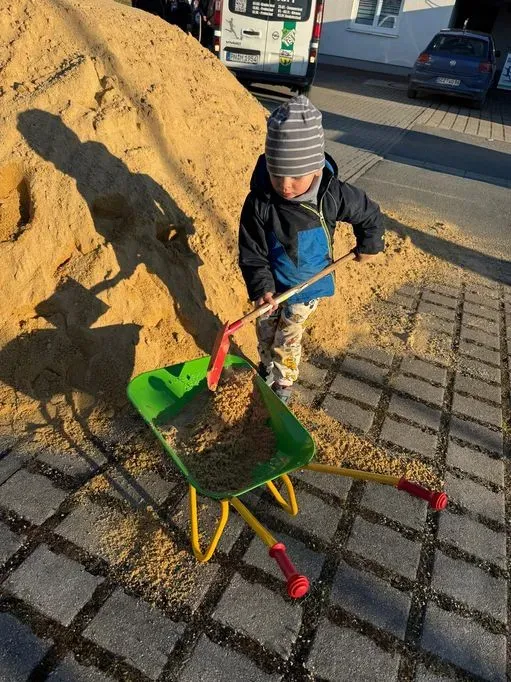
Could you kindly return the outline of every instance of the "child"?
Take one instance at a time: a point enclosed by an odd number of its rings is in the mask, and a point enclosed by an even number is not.
[[[242,210],[239,235],[239,262],[250,298],[257,306],[273,302],[273,296],[307,280],[331,263],[333,235],[337,220],[352,223],[357,245],[354,251],[358,262],[368,261],[384,249],[382,220],[378,205],[371,201],[363,191],[338,179],[336,163],[324,150],[324,137],[321,114],[304,95],[293,98],[276,109],[268,120],[265,154],[259,158],[251,180],[251,188]],[[304,323],[316,309],[320,298],[334,295],[334,275],[328,275],[285,302],[280,309],[274,305],[270,314],[259,319],[256,327],[260,360],[259,372],[283,401],[287,402],[291,396],[293,383],[297,380]]]

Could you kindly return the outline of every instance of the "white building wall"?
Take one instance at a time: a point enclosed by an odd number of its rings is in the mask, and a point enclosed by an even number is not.
[[[439,29],[448,28],[455,0],[405,0],[403,9],[400,16],[397,36],[375,34],[363,27],[354,27],[351,21],[353,7],[357,0],[326,0],[323,29],[320,47],[321,62],[341,63],[353,60],[397,67],[412,67],[419,53],[421,52]]]

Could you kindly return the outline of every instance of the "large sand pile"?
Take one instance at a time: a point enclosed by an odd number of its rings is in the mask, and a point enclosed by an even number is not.
[[[210,350],[220,321],[234,319],[243,313],[247,295],[236,265],[237,220],[255,161],[264,140],[265,112],[216,59],[191,38],[156,17],[106,0],[0,0],[0,67],[2,75],[0,93],[0,315],[0,420],[4,433],[28,431],[65,412],[70,404],[89,421],[92,411],[108,403],[110,417],[125,401],[125,387],[132,373],[194,357]],[[238,339],[248,344],[249,330]]]

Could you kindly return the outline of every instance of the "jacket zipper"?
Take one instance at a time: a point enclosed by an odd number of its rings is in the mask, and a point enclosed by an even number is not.
[[[330,233],[329,232],[328,227],[324,218],[322,209],[323,201],[323,197],[321,197],[319,208],[319,212],[307,204],[300,204],[300,206],[308,210],[313,213],[320,218],[321,225],[325,233],[327,240],[328,249],[330,257],[333,258],[333,252]]]

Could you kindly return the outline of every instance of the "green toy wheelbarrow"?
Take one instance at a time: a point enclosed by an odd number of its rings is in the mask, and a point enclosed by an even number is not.
[[[285,546],[272,535],[240,500],[239,496],[264,485],[283,509],[293,516],[299,512],[293,485],[288,475],[292,471],[306,469],[391,485],[426,500],[432,508],[439,510],[447,506],[447,496],[442,492],[433,492],[403,478],[313,463],[315,449],[314,440],[292,413],[259,376],[255,374],[255,382],[268,413],[268,423],[275,435],[277,451],[270,460],[255,463],[246,486],[238,490],[211,490],[204,486],[196,472],[189,470],[179,453],[172,448],[162,432],[161,425],[188,409],[201,393],[208,391],[207,378],[210,355],[193,360],[140,374],[129,383],[127,393],[130,400],[154,433],[188,483],[191,543],[194,555],[201,562],[207,562],[212,557],[227,523],[230,505],[234,508],[259,537],[269,548],[269,555],[275,560],[286,578],[288,595],[293,598],[303,597],[309,590],[309,581],[304,575],[300,575],[287,555]],[[198,524],[197,493],[218,501],[220,505],[220,517],[211,541],[204,552],[200,545]],[[253,369],[247,361],[235,355],[227,355],[224,367]],[[280,481],[284,484],[287,494],[286,500],[274,483]]]

